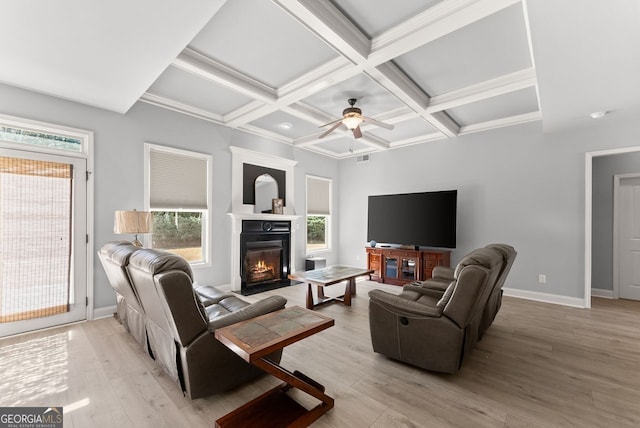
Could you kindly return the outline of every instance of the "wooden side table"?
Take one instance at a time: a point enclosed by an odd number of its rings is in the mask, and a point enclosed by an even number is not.
[[[246,361],[257,366],[266,372],[282,380],[283,383],[217,420],[215,426],[219,428],[232,427],[307,427],[334,406],[334,400],[324,392],[325,387],[298,371],[291,372],[270,360],[266,356],[288,345],[326,329],[334,325],[334,319],[298,306],[294,306],[215,330],[215,337],[222,343]],[[290,388],[296,388],[318,399],[320,403],[309,411],[286,393]]]

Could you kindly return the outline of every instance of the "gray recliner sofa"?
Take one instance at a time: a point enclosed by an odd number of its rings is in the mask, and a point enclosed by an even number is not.
[[[116,294],[116,311],[118,320],[139,344],[149,353],[146,332],[144,311],[136,292],[131,283],[127,269],[131,255],[141,248],[134,245],[130,241],[114,241],[106,244],[98,251],[98,255],[109,282]]]
[[[492,323],[496,316],[501,306],[503,291],[503,286],[517,255],[516,250],[512,246],[505,244],[490,244],[483,248],[495,250],[501,254],[504,260],[496,281],[494,283],[483,313],[482,320],[478,325],[479,331],[479,338],[481,338]],[[434,269],[432,278],[413,284],[436,290],[444,291],[455,278],[455,270],[451,268],[438,266]],[[478,251],[483,251],[479,248],[466,256],[467,257]]]
[[[100,250],[101,258],[106,260],[110,270],[116,271],[115,266],[122,262],[121,270],[127,274],[120,278],[108,273],[109,279],[128,280],[140,307],[143,318],[144,334],[151,355],[170,378],[177,382],[186,396],[193,399],[231,389],[264,374],[261,370],[245,361],[215,339],[214,333],[216,329],[277,310],[285,307],[286,299],[280,296],[271,296],[251,304],[231,293],[226,293],[212,286],[194,286],[192,270],[188,262],[180,256],[162,250],[133,248],[126,258],[112,256],[124,252],[109,250],[121,244],[108,243]],[[282,350],[268,356],[275,362],[280,362]]]
[[[454,279],[450,281],[444,291],[419,284],[411,284],[404,287],[401,295],[395,295],[381,290],[370,290],[369,317],[372,345],[375,352],[432,371],[447,373],[456,373],[460,368],[464,359],[472,350],[480,338],[485,308],[506,261],[502,253],[495,248],[481,248],[464,257],[454,271]]]

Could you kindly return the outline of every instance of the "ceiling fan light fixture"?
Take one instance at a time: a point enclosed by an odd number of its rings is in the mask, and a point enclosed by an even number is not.
[[[359,117],[353,116],[348,116],[344,118],[343,117],[342,122],[348,129],[352,130],[358,127],[363,120]]]

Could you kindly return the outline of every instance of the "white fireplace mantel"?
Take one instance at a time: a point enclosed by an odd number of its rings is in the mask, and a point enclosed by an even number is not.
[[[231,145],[232,159],[232,181],[231,185],[232,193],[231,212],[227,214],[231,217],[231,290],[240,292],[241,287],[240,264],[240,236],[243,220],[282,221],[291,221],[290,251],[290,271],[295,272],[296,247],[297,233],[299,229],[298,221],[302,216],[295,215],[294,194],[294,167],[298,162],[237,147]],[[254,206],[243,204],[243,163],[252,164],[285,171],[286,200],[283,214],[254,213]]]
[[[301,216],[291,215],[261,214],[245,213],[228,213],[232,220],[231,251],[231,290],[240,292],[241,288],[240,257],[241,250],[240,247],[240,235],[242,231],[242,220],[279,221],[291,221],[290,252],[290,271],[295,273],[295,251],[297,234],[299,227],[298,221]]]

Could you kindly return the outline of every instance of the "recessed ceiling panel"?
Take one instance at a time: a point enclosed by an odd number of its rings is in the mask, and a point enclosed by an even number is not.
[[[271,2],[262,0],[235,0],[226,2],[219,12],[203,29],[189,45],[200,52],[274,88],[278,88],[289,81],[306,73],[336,57],[336,53],[317,37]]]
[[[317,134],[321,132],[322,130],[316,126],[304,120],[281,111],[278,111],[262,117],[250,123],[250,125],[256,126],[269,131],[275,132],[282,135],[293,138],[298,138],[316,133]],[[288,127],[287,128],[287,124],[292,126]]]
[[[346,155],[351,153],[351,151],[358,151],[372,148],[368,145],[350,137],[344,137],[336,139],[324,141],[320,143],[315,145],[315,146],[329,151],[338,155]]]
[[[306,98],[303,101],[325,112],[331,116],[337,118],[342,117],[342,111],[349,106],[348,99],[353,98],[357,99],[356,107],[361,109],[363,115],[373,117],[378,114],[403,106],[396,98],[365,75],[360,74],[320,92]]]
[[[376,127],[367,128],[365,132],[369,133],[393,143],[394,142],[400,141],[424,135],[432,134],[438,132],[438,131],[423,119],[419,118],[416,118],[394,124],[394,130],[388,130],[384,128]]]
[[[167,98],[220,115],[224,115],[250,102],[251,99],[215,83],[171,66],[156,81],[147,92]]]
[[[528,88],[522,90],[470,104],[465,105],[457,108],[447,110],[447,113],[458,123],[462,126],[475,124],[537,111],[539,111],[535,88]]]
[[[401,56],[393,60],[430,96],[439,95],[513,72],[531,67],[531,60],[525,24],[521,4],[518,3]]]
[[[362,0],[358,1],[348,0],[332,0],[332,3],[338,7],[367,37],[372,38],[377,36],[395,26],[402,23],[408,19],[442,1],[443,0],[401,0],[401,2],[391,1],[374,1]]]

